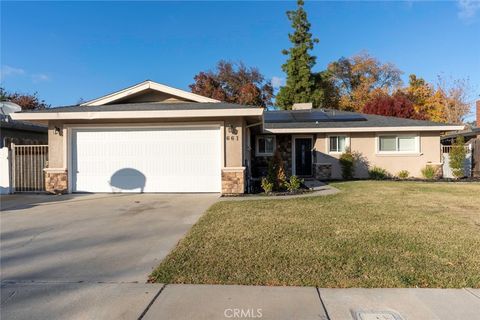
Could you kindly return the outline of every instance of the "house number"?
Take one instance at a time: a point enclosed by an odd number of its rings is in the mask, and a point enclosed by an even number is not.
[[[239,137],[237,136],[228,136],[227,134],[226,139],[228,141],[238,141],[239,139]]]

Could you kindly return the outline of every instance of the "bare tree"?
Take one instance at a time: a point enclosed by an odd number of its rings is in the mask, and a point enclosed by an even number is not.
[[[439,75],[438,78],[437,89],[443,98],[444,110],[445,119],[447,123],[463,123],[467,115],[469,115],[472,101],[469,100],[471,92],[471,87],[468,79],[445,79],[445,77]]]

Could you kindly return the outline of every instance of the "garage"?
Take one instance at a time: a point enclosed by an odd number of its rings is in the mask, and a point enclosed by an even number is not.
[[[72,192],[161,192],[165,193],[202,192],[221,192],[222,145],[220,126],[160,126],[155,127],[71,128],[70,177]]]

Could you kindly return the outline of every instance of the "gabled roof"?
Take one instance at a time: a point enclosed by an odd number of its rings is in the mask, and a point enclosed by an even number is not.
[[[167,94],[184,99],[191,102],[216,103],[220,102],[220,101],[175,88],[158,83],[150,80],[147,80],[142,82],[113,93],[82,103],[81,106],[97,106],[114,103],[114,102],[125,98],[146,90],[152,90]]]

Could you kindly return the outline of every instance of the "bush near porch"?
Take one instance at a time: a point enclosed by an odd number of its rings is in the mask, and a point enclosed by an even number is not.
[[[336,287],[480,287],[480,183],[440,183],[385,181],[354,181],[335,183],[343,192],[331,196],[282,200],[233,201],[217,203],[210,209],[152,274],[152,280],[165,283],[187,283],[265,285],[287,285]]]

